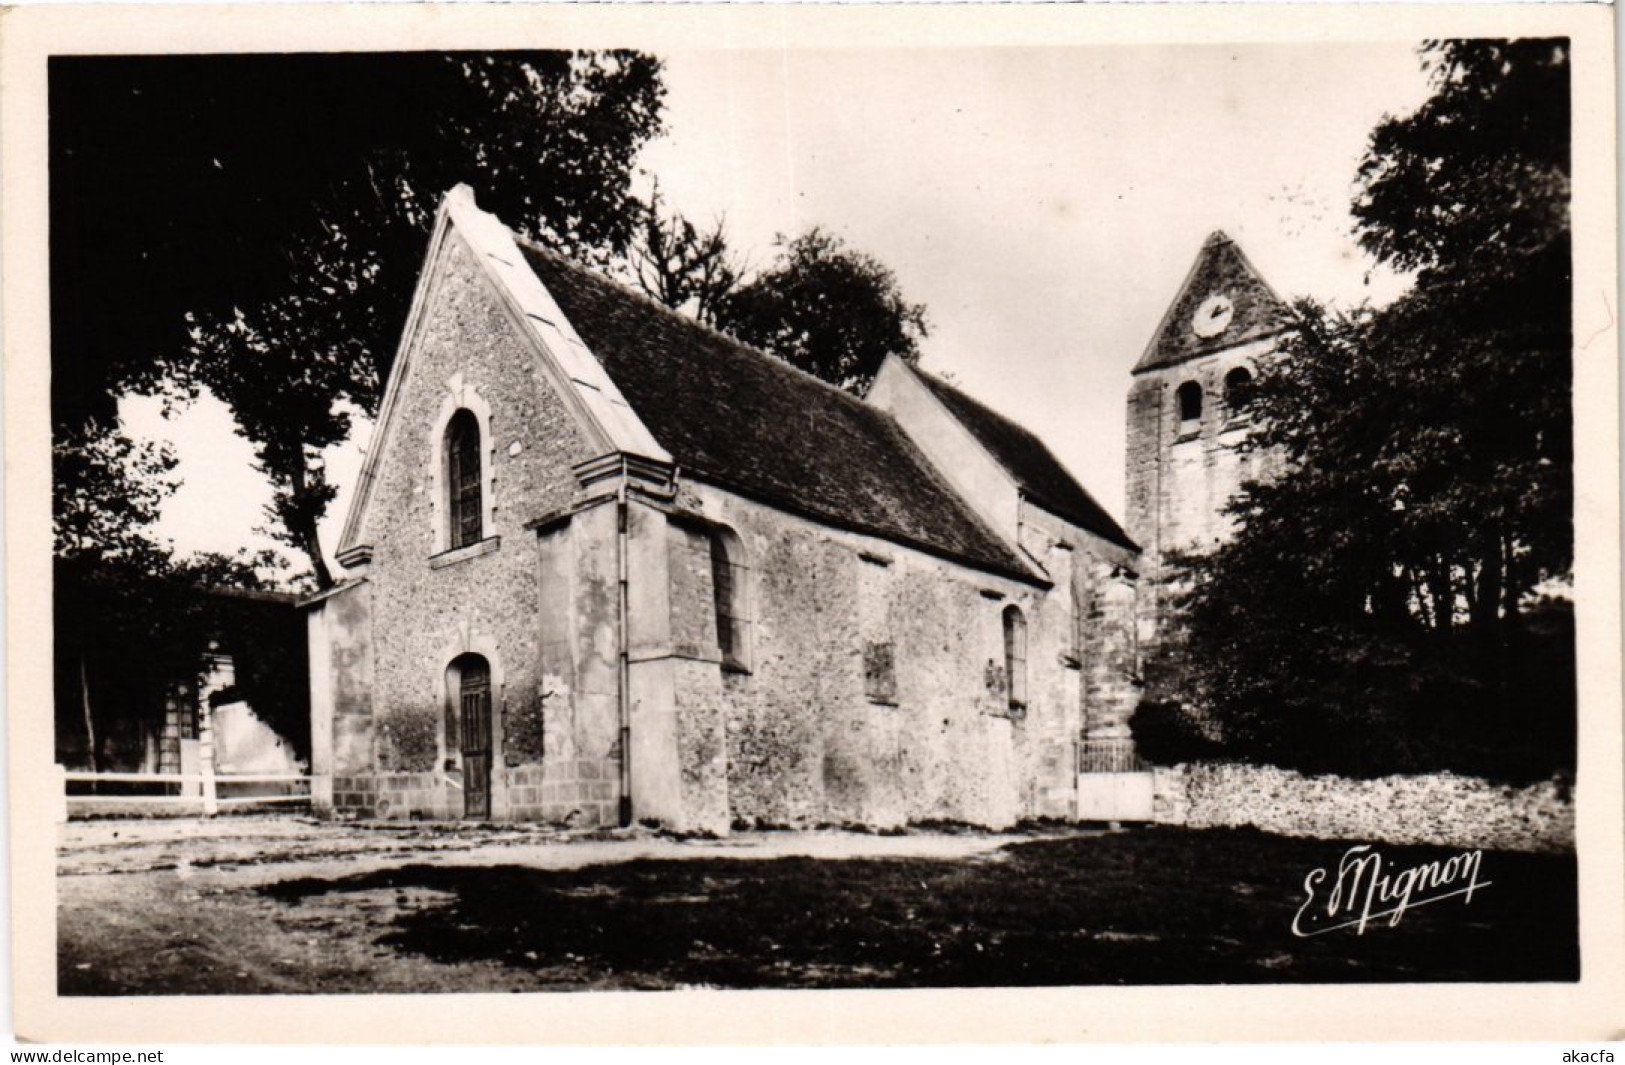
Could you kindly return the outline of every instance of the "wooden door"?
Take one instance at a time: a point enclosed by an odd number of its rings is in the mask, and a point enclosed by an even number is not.
[[[482,664],[478,666],[464,666],[460,683],[460,702],[461,748],[463,773],[464,817],[472,819],[488,819],[491,815],[491,689],[489,671]]]

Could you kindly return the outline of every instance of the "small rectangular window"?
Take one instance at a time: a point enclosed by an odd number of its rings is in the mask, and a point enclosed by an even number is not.
[[[894,646],[889,642],[873,642],[865,645],[863,658],[865,691],[869,701],[885,705],[897,705]]]

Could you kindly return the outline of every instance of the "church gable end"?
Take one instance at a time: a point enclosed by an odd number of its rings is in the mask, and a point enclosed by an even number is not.
[[[459,186],[445,197],[347,523],[337,556],[349,567],[366,563],[382,530],[372,513],[386,461],[414,467],[427,478],[411,489],[429,509],[430,550],[436,553],[493,536],[499,524],[515,531],[525,521],[565,505],[571,465],[606,454],[623,453],[663,462],[670,458],[644,427],[525,262],[506,227],[476,206],[467,187]],[[478,422],[480,470],[450,454],[447,434],[465,411]],[[500,395],[505,414],[491,424],[493,395]],[[508,471],[499,485],[492,476],[499,465]],[[469,512],[479,496],[480,521]]]
[[[518,532],[526,519],[566,506],[576,486],[569,467],[594,456],[599,448],[589,429],[538,364],[541,356],[516,327],[476,260],[476,252],[454,227],[437,246],[412,332],[400,355],[372,448],[356,542],[370,548],[397,550],[423,560]]]

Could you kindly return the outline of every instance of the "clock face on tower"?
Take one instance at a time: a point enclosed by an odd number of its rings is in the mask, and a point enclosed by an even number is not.
[[[1229,296],[1223,293],[1217,293],[1207,297],[1196,310],[1192,320],[1192,329],[1198,337],[1205,339],[1211,338],[1223,332],[1231,321],[1234,311],[1234,305]]]

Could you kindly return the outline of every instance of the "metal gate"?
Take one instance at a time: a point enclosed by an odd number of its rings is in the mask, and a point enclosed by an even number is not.
[[[1153,777],[1148,764],[1138,757],[1131,739],[1082,740],[1078,745],[1078,800],[1077,819],[1081,821],[1151,821],[1153,817]]]

